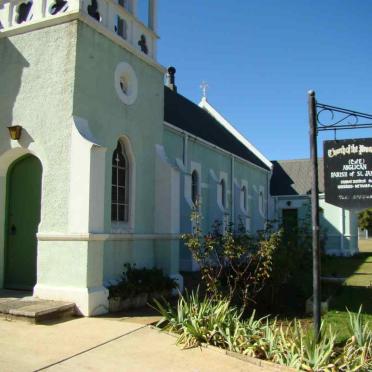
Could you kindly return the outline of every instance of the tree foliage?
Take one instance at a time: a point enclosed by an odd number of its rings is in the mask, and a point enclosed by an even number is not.
[[[372,228],[372,208],[370,208],[364,210],[358,214],[358,225],[360,229],[365,230],[371,230]]]

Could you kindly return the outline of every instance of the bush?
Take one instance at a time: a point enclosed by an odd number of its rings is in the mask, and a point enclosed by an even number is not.
[[[272,259],[273,253],[280,244],[281,232],[273,233],[266,231],[260,233],[258,237],[254,238],[247,234],[245,230],[240,228],[235,232],[231,224],[224,232],[219,222],[215,223],[211,233],[203,236],[200,225],[201,215],[196,207],[191,215],[194,226],[193,233],[182,235],[186,245],[190,250],[193,257],[200,266],[201,276],[203,282],[209,295],[216,298],[226,298],[246,311],[252,303],[254,303],[258,293],[262,290],[272,271]]]
[[[174,280],[163,274],[163,270],[155,268],[149,269],[146,268],[138,269],[133,265],[126,263],[124,266],[124,271],[118,284],[109,287],[109,298],[118,297],[125,299],[134,297],[140,294],[146,293],[150,295],[156,293],[171,292],[171,290],[177,288],[177,284]]]
[[[272,260],[272,272],[268,279],[264,290],[260,295],[258,302],[260,309],[277,314],[283,313],[300,314],[305,311],[305,302],[312,294],[312,242],[311,219],[309,205],[303,218],[299,220],[297,224],[293,225],[284,222],[280,227],[282,232],[278,247],[273,253]],[[321,248],[323,252],[327,236],[326,231],[321,229]]]

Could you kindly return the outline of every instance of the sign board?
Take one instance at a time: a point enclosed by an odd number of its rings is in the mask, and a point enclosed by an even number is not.
[[[372,207],[372,138],[366,138],[364,139],[354,139],[342,140],[324,141],[324,175],[325,197],[325,202],[347,209],[363,209]]]

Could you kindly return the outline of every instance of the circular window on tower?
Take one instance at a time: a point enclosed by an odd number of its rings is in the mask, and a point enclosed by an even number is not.
[[[116,68],[115,73],[115,88],[118,95],[121,101],[126,104],[129,105],[134,103],[137,97],[138,89],[138,83],[136,75],[133,69],[129,64],[125,62],[120,62]]]

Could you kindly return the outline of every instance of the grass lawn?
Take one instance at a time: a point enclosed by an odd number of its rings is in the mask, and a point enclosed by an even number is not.
[[[322,276],[335,277],[346,278],[346,282],[345,284],[353,286],[362,286],[366,287],[368,286],[372,287],[372,253],[361,253],[356,256],[350,257],[327,257],[323,259],[322,266]]]
[[[345,278],[342,286],[335,290],[335,292],[330,303],[329,311],[323,317],[326,324],[331,326],[337,332],[339,342],[351,336],[348,327],[348,315],[346,308],[353,312],[357,312],[360,306],[363,305],[363,312],[372,330],[372,248],[372,242],[367,241],[363,243],[362,253],[352,257],[328,257],[323,260],[322,265],[322,276]]]
[[[361,304],[363,307],[363,313],[365,314],[365,318],[369,323],[371,330],[372,328],[372,289],[360,287],[345,286],[341,287],[331,301],[329,311],[322,317],[326,325],[331,325],[332,329],[337,332],[337,340],[342,341],[351,336],[348,327],[348,321],[349,317],[346,308],[353,312],[357,313]]]

